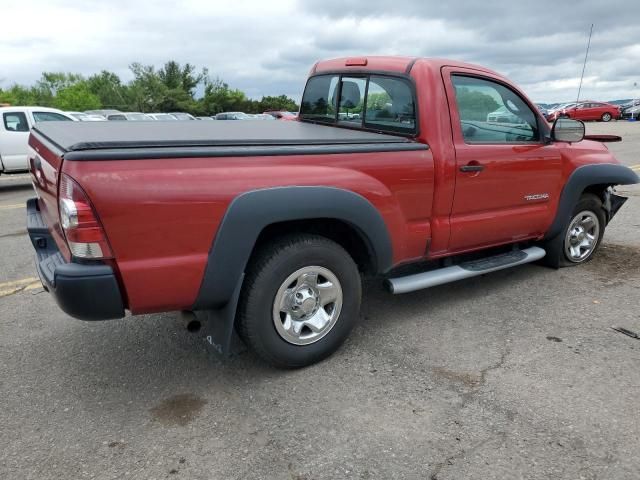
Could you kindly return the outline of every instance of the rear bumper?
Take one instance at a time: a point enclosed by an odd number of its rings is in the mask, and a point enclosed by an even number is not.
[[[36,199],[32,198],[27,201],[27,229],[32,243],[36,251],[36,265],[39,276],[45,290],[52,294],[58,304],[63,311],[73,317],[84,320],[105,320],[125,317],[124,306],[116,277],[111,267],[103,264],[81,264],[65,261],[41,216]]]

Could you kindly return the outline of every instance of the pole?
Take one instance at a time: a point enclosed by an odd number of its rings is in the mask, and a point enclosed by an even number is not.
[[[580,96],[581,88],[585,71],[590,45],[590,43],[594,26],[594,24],[591,24],[590,32],[584,61],[583,66],[578,92],[577,100],[576,104],[580,101]]]

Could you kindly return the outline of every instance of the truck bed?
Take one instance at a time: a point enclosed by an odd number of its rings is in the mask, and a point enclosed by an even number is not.
[[[316,153],[341,153],[375,151],[387,151],[424,149],[425,145],[413,141],[405,137],[301,122],[263,121],[159,122],[41,122],[34,127],[34,132],[56,150],[59,155],[70,160],[92,160],[107,159],[212,156],[278,155]]]

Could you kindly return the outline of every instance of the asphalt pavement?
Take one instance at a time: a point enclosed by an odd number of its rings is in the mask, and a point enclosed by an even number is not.
[[[189,333],[176,314],[156,314],[105,322],[81,322],[66,316],[40,287],[25,226],[24,201],[33,194],[28,176],[0,177],[0,478],[13,479],[344,479],[636,479],[640,477],[640,341],[610,329],[613,324],[640,333],[640,187],[621,188],[630,199],[607,229],[601,251],[590,264],[556,271],[533,264],[402,296],[388,295],[376,281],[366,284],[361,320],[343,347],[328,360],[303,370],[283,371],[268,367],[248,352],[223,361],[212,352],[201,333]],[[588,132],[621,134],[625,141],[608,146],[624,164],[640,166],[640,123],[617,122],[609,124],[588,124]]]

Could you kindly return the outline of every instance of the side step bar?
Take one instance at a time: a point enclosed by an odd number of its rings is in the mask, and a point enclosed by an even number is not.
[[[539,247],[531,247],[523,250],[517,250],[480,259],[465,262],[452,266],[437,269],[421,273],[386,280],[385,284],[388,290],[394,294],[406,293],[488,273],[539,260],[545,256],[545,250]]]

